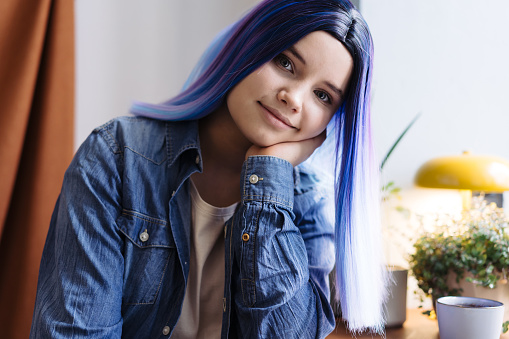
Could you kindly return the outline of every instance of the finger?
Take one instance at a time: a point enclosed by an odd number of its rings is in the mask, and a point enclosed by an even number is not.
[[[326,130],[323,130],[325,131],[321,131],[323,132],[319,134],[316,138],[318,138],[319,144],[319,146],[318,147],[322,145],[325,140],[326,140],[327,134]]]
[[[249,156],[258,155],[266,155],[275,156],[286,160],[290,162],[295,166],[306,160],[316,149],[322,145],[326,138],[326,131],[324,131],[315,137],[299,141],[286,142],[266,147],[252,146],[250,148],[246,154],[246,160]]]
[[[302,145],[306,147],[307,152],[311,152],[308,154],[311,155],[317,148],[321,146],[326,139],[326,131],[324,131],[315,137],[303,141]]]

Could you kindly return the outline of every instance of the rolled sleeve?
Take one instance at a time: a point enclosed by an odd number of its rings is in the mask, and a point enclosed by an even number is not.
[[[324,271],[319,283],[313,281],[317,272],[311,277],[306,244],[295,220],[294,211],[294,194],[295,183],[293,166],[286,160],[269,156],[254,156],[247,159],[243,166],[241,188],[242,197],[240,209],[236,213],[232,236],[235,260],[233,272],[238,274],[233,279],[236,284],[234,295],[238,328],[241,337],[258,338],[323,338],[334,328],[334,319],[327,296],[319,287],[321,280],[325,279],[328,273]]]
[[[293,209],[293,190],[294,186],[293,173],[293,167],[290,162],[280,158],[269,156],[252,156],[247,159],[244,164],[241,176],[243,181],[242,186],[242,201],[247,202],[254,201],[268,203],[279,204],[291,210]]]

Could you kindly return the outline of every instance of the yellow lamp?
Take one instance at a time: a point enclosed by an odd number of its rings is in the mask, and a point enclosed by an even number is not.
[[[416,185],[423,187],[457,189],[461,191],[464,209],[470,209],[472,191],[501,193],[505,191],[509,191],[509,161],[499,157],[491,156],[473,155],[465,151],[462,155],[435,158],[424,163],[418,170],[414,180]]]

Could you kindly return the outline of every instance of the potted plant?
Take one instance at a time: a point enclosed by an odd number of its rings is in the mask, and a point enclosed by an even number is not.
[[[498,295],[509,300],[509,287],[507,283],[506,272],[509,267],[509,220],[502,209],[497,207],[494,203],[489,204],[481,197],[473,199],[473,208],[463,212],[460,218],[450,218],[443,220],[437,220],[435,231],[425,233],[417,239],[413,246],[415,250],[414,254],[410,255],[410,269],[417,281],[419,288],[428,296],[432,297],[434,307],[436,299],[443,296],[454,295],[471,294],[478,290],[486,297],[486,293],[498,289]],[[506,316],[509,309],[509,303],[506,307]]]
[[[391,277],[391,283],[388,287],[388,298],[386,304],[386,327],[401,327],[406,320],[406,303],[408,270],[403,267],[391,265],[387,265],[387,269]],[[390,148],[380,164],[381,172],[391,155],[403,138],[420,116],[419,112],[398,137]],[[383,202],[387,201],[392,197],[397,196],[400,191],[400,188],[396,186],[394,182],[390,181],[381,188]]]

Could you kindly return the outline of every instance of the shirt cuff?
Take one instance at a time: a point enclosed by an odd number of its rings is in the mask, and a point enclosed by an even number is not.
[[[244,162],[241,174],[242,202],[255,201],[269,203],[281,204],[293,210],[294,188],[294,184],[293,167],[291,163],[281,158],[270,156],[251,156]]]

